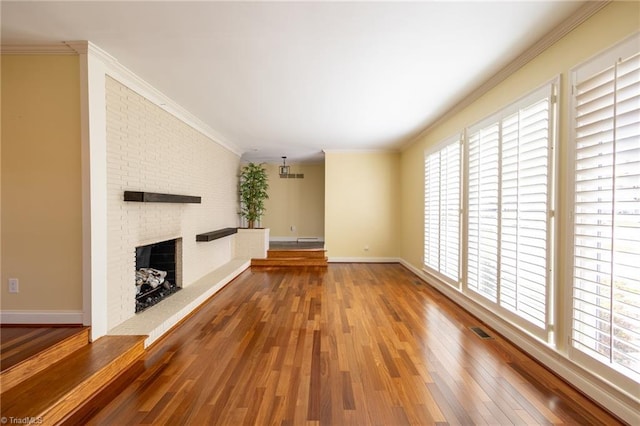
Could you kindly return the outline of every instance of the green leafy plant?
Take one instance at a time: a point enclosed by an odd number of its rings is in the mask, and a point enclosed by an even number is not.
[[[255,222],[260,220],[265,210],[264,201],[269,198],[267,191],[269,187],[267,173],[265,168],[260,164],[250,163],[241,169],[240,182],[241,214],[247,220],[249,229],[254,228]]]

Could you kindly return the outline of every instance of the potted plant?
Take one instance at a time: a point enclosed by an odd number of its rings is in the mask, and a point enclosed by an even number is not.
[[[259,221],[265,210],[264,201],[269,198],[267,191],[269,187],[266,169],[260,164],[250,163],[241,169],[240,182],[241,216],[247,220],[248,228],[253,229],[257,220]]]

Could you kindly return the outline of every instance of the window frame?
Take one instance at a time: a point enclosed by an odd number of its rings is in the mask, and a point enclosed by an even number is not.
[[[464,177],[464,248],[468,251],[469,225],[469,201],[470,197],[469,178],[469,138],[477,131],[497,122],[501,133],[500,123],[506,118],[541,99],[541,94],[548,93],[550,104],[550,120],[548,128],[548,140],[549,153],[547,157],[547,231],[546,242],[547,252],[546,263],[545,314],[544,327],[541,328],[500,304],[499,292],[500,262],[497,266],[497,300],[493,302],[469,287],[468,274],[469,270],[468,259],[468,253],[464,252],[462,290],[465,295],[475,302],[499,314],[509,322],[528,332],[547,344],[554,345],[555,323],[555,275],[557,259],[555,255],[556,239],[556,228],[555,211],[557,203],[557,192],[556,183],[558,171],[557,169],[559,113],[558,96],[560,89],[560,77],[559,75],[539,86],[492,114],[465,128],[464,153],[464,169],[466,173]],[[502,170],[501,157],[501,151],[498,151],[498,166],[501,177]],[[499,177],[498,182],[498,199],[501,200],[501,181]],[[499,208],[497,222],[499,229],[501,226],[501,210]],[[498,252],[497,259],[500,260],[500,244],[498,231]]]
[[[554,345],[556,314],[555,304],[556,258],[555,253],[556,243],[556,225],[555,214],[558,192],[556,187],[558,158],[558,96],[560,85],[560,75],[539,86],[492,114],[467,127],[460,133],[445,139],[424,151],[424,210],[423,271],[447,284],[478,304],[501,315],[510,323],[534,336],[546,344]],[[544,326],[539,326],[521,315],[499,304],[499,299],[494,302],[486,298],[469,287],[468,283],[469,271],[468,259],[469,243],[469,202],[470,198],[469,139],[472,133],[494,122],[498,123],[500,133],[502,120],[534,105],[543,99],[549,99],[549,123],[547,128],[548,136],[546,199],[546,269]],[[442,150],[451,144],[456,142],[460,143],[461,154],[460,177],[460,211],[458,252],[459,270],[457,282],[426,264],[426,252],[427,200],[426,163],[429,156]],[[502,152],[498,151],[498,167],[501,167]],[[502,185],[500,170],[498,188]],[[500,229],[500,215],[500,211],[497,220]],[[499,293],[499,280],[496,284]],[[501,194],[498,198],[502,204]]]
[[[582,78],[587,78],[604,71],[607,67],[617,63],[626,52],[636,52],[640,43],[640,33],[636,33],[590,58],[571,68],[568,75],[569,83],[569,88],[567,144],[567,190],[565,217],[566,228],[563,233],[564,239],[567,243],[565,272],[563,276],[566,283],[563,294],[565,302],[563,308],[564,313],[563,320],[566,327],[566,352],[569,359],[590,371],[594,372],[612,383],[616,383],[618,388],[631,393],[637,390],[638,383],[637,379],[640,375],[627,375],[620,369],[616,368],[615,364],[601,362],[573,346],[574,288],[575,249],[576,245],[575,239],[576,181],[576,158],[577,152],[576,141],[577,135],[575,123],[577,114],[575,87]]]
[[[459,133],[445,139],[431,147],[425,149],[423,160],[425,181],[423,183],[424,208],[423,212],[424,216],[422,266],[422,270],[454,288],[460,290],[462,279],[462,255],[463,251],[462,246],[463,211],[462,204],[464,198],[463,189],[464,164],[463,155],[464,150],[463,146],[464,142],[463,133]],[[426,167],[427,159],[433,154],[441,152],[450,146],[457,143],[458,144],[459,156],[459,186],[458,191],[459,197],[458,204],[459,208],[458,223],[458,277],[457,281],[428,265],[425,258],[427,241],[426,240],[426,206],[427,202],[426,195],[427,188],[426,175]]]

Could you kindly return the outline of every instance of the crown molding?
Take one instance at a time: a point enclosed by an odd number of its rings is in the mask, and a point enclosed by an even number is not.
[[[401,146],[401,150],[405,150],[414,143],[436,127],[476,101],[481,97],[538,56],[550,47],[613,1],[614,0],[603,0],[601,1],[588,1],[579,9],[573,14],[533,44],[524,52],[492,76],[478,87],[470,92],[452,107],[433,121],[416,135],[408,139],[408,141]]]
[[[241,149],[218,134],[214,129],[157,89],[123,65],[113,56],[89,41],[68,41],[64,44],[76,53],[82,55],[87,55],[102,62],[105,66],[106,74],[113,78],[145,98],[160,108],[171,114],[196,130],[200,132],[216,143],[240,157],[243,153]]]
[[[336,153],[341,154],[378,154],[401,153],[400,149],[394,148],[367,148],[359,149],[355,148],[351,149],[334,149],[328,148],[330,149],[324,149],[321,151],[325,154],[332,154]]]
[[[44,55],[48,54],[53,55],[74,55],[78,53],[65,43],[60,43],[56,44],[45,44],[23,45],[0,45],[0,53],[3,54],[30,55]]]

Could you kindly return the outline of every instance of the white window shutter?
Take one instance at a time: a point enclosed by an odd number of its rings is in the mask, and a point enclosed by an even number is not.
[[[514,314],[539,335],[543,335],[547,327],[547,296],[550,286],[548,247],[550,239],[549,209],[553,135],[553,84],[548,84],[470,129],[468,139],[468,179],[467,288],[485,299]]]
[[[468,233],[467,282],[468,288],[480,294],[493,302],[497,301],[498,230],[499,166],[499,123],[495,122],[473,133],[468,140],[469,160],[469,182]]]
[[[442,276],[450,283],[457,286],[459,280],[460,220],[461,152],[461,141],[459,137],[445,142],[446,146],[425,156],[425,210],[424,265]]]
[[[593,69],[592,63],[574,71],[575,82],[573,103],[575,120],[575,152],[573,290],[572,346],[581,352],[631,377],[640,377],[640,55],[636,51],[623,59],[613,51],[608,65]]]

